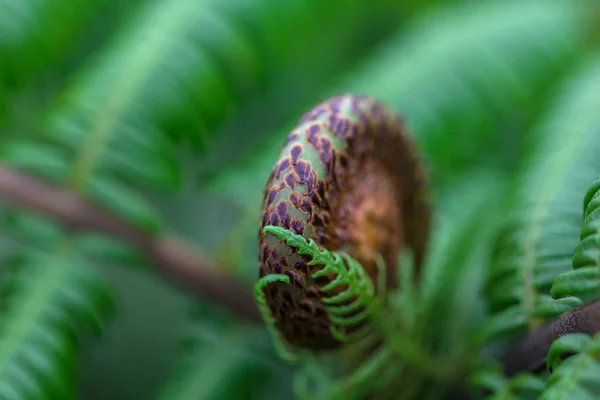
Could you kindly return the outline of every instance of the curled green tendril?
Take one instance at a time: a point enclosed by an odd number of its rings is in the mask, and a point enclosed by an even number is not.
[[[344,285],[348,286],[346,290],[332,297],[322,299],[331,322],[330,331],[335,338],[342,342],[351,342],[365,337],[372,329],[371,324],[366,323],[376,301],[375,290],[370,278],[366,273],[360,263],[344,252],[331,252],[325,249],[320,249],[313,239],[307,239],[281,227],[275,226],[267,226],[263,229],[263,233],[271,233],[283,240],[290,246],[297,248],[298,254],[307,254],[313,257],[307,265],[324,265],[324,267],[311,275],[312,279],[332,274],[336,275],[335,279],[321,289],[326,292],[330,292]],[[385,266],[380,259],[378,265],[380,281],[385,279]],[[346,333],[346,328],[364,324],[362,328],[351,334]],[[353,299],[350,304],[344,304]],[[269,323],[274,324],[272,318]],[[273,274],[268,276],[278,276]],[[286,282],[289,283],[289,277]]]
[[[267,303],[264,293],[264,288],[273,283],[277,282],[290,283],[290,279],[287,275],[279,274],[269,274],[260,279],[255,285],[255,299],[262,317],[265,322],[268,331],[272,339],[279,357],[288,362],[295,362],[297,357],[287,349],[287,344],[275,327],[275,320]]]

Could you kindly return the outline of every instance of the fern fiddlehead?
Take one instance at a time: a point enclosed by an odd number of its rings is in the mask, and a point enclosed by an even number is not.
[[[366,319],[365,308],[373,298],[375,292],[395,287],[398,255],[406,246],[412,251],[417,268],[422,263],[429,233],[430,210],[426,195],[425,177],[412,142],[398,117],[380,103],[366,96],[347,94],[325,100],[303,116],[286,140],[266,185],[259,234],[259,282],[256,287],[267,321],[289,346],[318,350],[337,348],[349,334],[357,332]],[[387,288],[373,287],[382,277],[380,273],[382,264]]]

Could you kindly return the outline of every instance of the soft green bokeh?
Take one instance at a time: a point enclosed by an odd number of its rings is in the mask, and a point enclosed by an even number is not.
[[[262,191],[283,140],[298,118],[321,99],[344,92],[359,92],[378,98],[401,115],[428,165],[434,223],[418,311],[410,343],[419,354],[469,374],[481,371],[482,349],[495,348],[581,303],[573,286],[553,289],[564,299],[552,299],[550,289],[560,273],[565,282],[580,282],[571,265],[582,227],[584,195],[600,172],[599,144],[600,10],[597,1],[521,0],[378,0],[0,0],[0,160],[6,165],[89,197],[135,226],[153,234],[177,233],[252,287],[257,277],[257,236]],[[143,256],[125,243],[99,235],[71,235],[52,221],[2,205],[0,249],[0,399],[66,399],[289,399],[292,395],[292,369],[276,358],[266,330],[236,319],[218,305],[189,293],[154,272]],[[391,398],[435,399],[446,387],[441,373],[421,373],[428,360],[399,362],[388,370],[410,374],[405,381],[389,375]],[[526,377],[515,383],[493,374],[480,377],[481,386],[494,386],[498,398],[515,398],[521,389],[542,393],[547,378]],[[565,362],[548,390],[547,398],[568,385],[573,366]],[[583,346],[574,366],[589,365],[594,348]],[[591,260],[584,284],[595,289],[597,260]],[[596,229],[583,250],[596,254]],[[583,229],[595,230],[596,216],[590,215]],[[590,381],[578,379],[579,391]]]

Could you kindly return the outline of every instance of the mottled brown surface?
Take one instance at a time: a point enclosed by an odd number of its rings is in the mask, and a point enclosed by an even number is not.
[[[303,116],[286,141],[266,186],[259,236],[259,256],[260,278],[272,272],[289,275],[292,285],[272,284],[265,291],[267,301],[277,321],[276,326],[290,344],[315,349],[333,348],[339,344],[330,334],[330,323],[321,297],[330,295],[319,290],[334,277],[313,280],[309,276],[322,266],[307,266],[310,257],[300,255],[273,235],[261,233],[265,225],[281,226],[309,238],[313,238],[319,246],[332,250],[344,250],[361,262],[373,280],[376,276],[375,258],[380,254],[384,256],[387,266],[389,287],[395,287],[397,258],[402,247],[406,245],[414,251],[417,265],[421,265],[428,239],[430,213],[425,194],[425,179],[415,150],[398,117],[377,102],[365,96],[343,95],[326,100]]]
[[[546,356],[553,342],[560,337],[568,334],[577,333],[581,333],[593,336],[600,331],[600,300],[595,300],[561,315],[560,317],[517,341],[504,353],[500,356],[499,360],[504,367],[505,372],[507,376],[513,376],[520,372],[526,371],[531,372],[537,372],[545,369]]]

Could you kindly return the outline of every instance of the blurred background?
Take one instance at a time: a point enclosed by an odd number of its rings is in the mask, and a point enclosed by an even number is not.
[[[323,98],[346,92],[364,93],[376,98],[401,114],[427,162],[436,217],[430,261],[425,276],[425,290],[447,299],[448,315],[459,312],[467,325],[485,317],[485,262],[508,209],[521,200],[513,188],[536,155],[564,150],[556,159],[541,157],[533,170],[566,171],[573,164],[563,154],[583,156],[587,135],[599,131],[600,103],[600,9],[596,1],[514,0],[326,0],[0,0],[0,159],[4,165],[88,197],[150,234],[177,234],[251,287],[258,276],[256,245],[262,191],[281,144],[300,116]],[[227,310],[156,275],[144,256],[126,244],[101,235],[71,235],[50,219],[3,205],[1,230],[0,391],[6,399],[291,399],[291,370],[276,358],[264,330],[231,315]],[[599,168],[582,179],[572,206],[578,213],[583,192]],[[567,175],[556,178],[559,183],[570,181]]]

